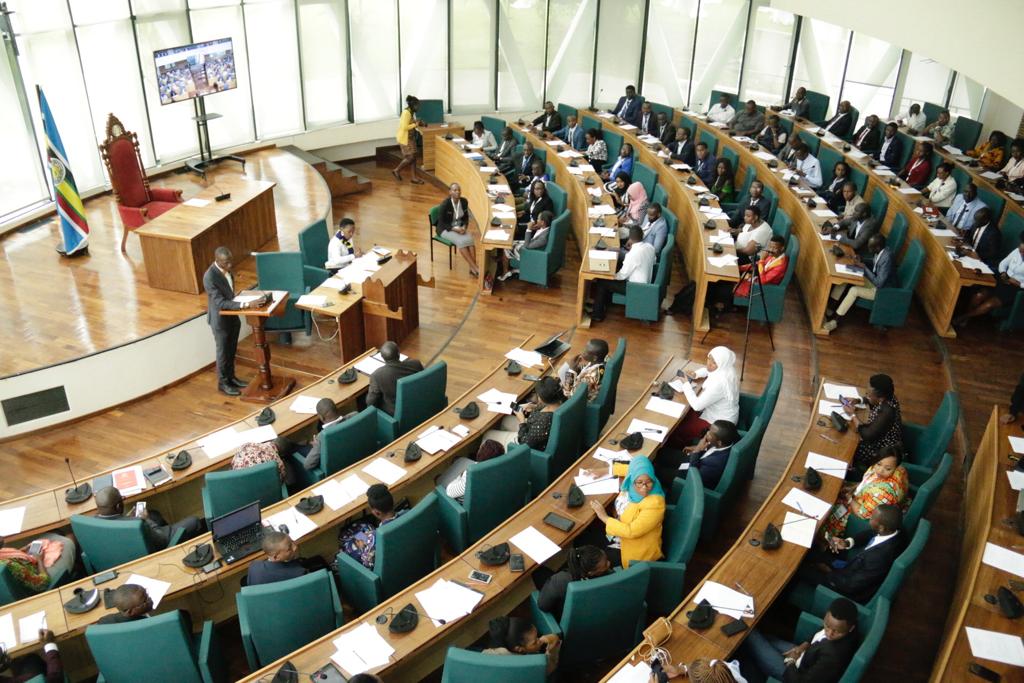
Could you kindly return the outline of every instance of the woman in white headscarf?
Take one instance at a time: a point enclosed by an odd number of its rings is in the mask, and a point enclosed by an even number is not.
[[[698,394],[690,382],[684,384],[683,393],[691,409],[682,422],[669,437],[669,444],[675,447],[684,447],[699,439],[715,420],[726,420],[736,425],[739,417],[739,399],[740,395],[739,382],[735,367],[736,359],[735,353],[723,345],[712,349],[708,354],[706,368],[693,373],[687,373],[688,379],[693,380],[703,378],[703,384]]]

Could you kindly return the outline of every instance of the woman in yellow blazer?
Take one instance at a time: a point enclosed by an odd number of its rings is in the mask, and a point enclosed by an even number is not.
[[[396,134],[396,140],[399,144],[402,155],[402,160],[391,172],[397,180],[402,181],[401,170],[407,166],[411,167],[411,183],[416,184],[424,183],[416,176],[416,144],[412,133],[420,124],[415,115],[420,103],[417,97],[410,95],[405,98],[407,106],[402,112]]]
[[[599,502],[591,500],[590,504],[598,518],[604,523],[606,534],[621,539],[621,566],[626,569],[632,561],[655,561],[662,558],[662,530],[666,507],[664,491],[655,474],[653,463],[645,456],[635,456],[627,467],[623,464],[613,465],[613,475],[619,476],[625,475],[620,493],[615,502],[617,518],[609,516]]]

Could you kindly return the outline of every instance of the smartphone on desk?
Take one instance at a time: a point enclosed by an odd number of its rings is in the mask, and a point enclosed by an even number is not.
[[[514,553],[510,555],[510,572],[515,573],[523,572],[525,568],[525,564],[523,555],[518,553]]]

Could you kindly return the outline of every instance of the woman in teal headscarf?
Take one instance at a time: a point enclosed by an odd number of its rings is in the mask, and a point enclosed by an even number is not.
[[[621,539],[621,565],[627,569],[631,561],[656,561],[663,557],[661,545],[663,521],[666,509],[665,494],[655,474],[653,463],[645,456],[634,456],[626,469],[625,464],[615,464],[612,471],[615,476],[625,476],[620,493],[615,502],[617,518],[611,517],[597,501],[589,502],[598,518],[604,523],[606,534]]]

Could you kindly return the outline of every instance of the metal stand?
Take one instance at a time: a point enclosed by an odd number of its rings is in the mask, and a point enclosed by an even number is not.
[[[766,302],[763,295],[763,288],[758,264],[759,250],[752,255],[750,274],[751,278],[750,294],[748,303],[744,337],[743,356],[740,379],[742,381],[744,375],[749,339],[749,333],[751,317],[751,311],[753,307],[753,298],[756,296],[760,298],[765,321],[772,350],[774,353],[775,349],[772,332],[772,325],[769,320]]]
[[[204,97],[200,96],[194,99],[194,103],[196,115],[192,117],[196,124],[200,156],[199,160],[188,160],[185,165],[188,170],[206,179],[206,169],[223,161],[235,161],[241,163],[244,171],[246,161],[243,157],[235,155],[213,156],[211,149],[208,128],[208,121],[223,117],[219,114],[207,114],[205,104]]]

